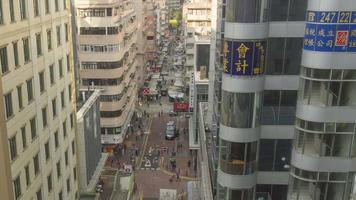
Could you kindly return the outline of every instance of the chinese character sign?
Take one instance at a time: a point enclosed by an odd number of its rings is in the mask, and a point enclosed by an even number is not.
[[[237,76],[251,76],[263,74],[265,64],[265,60],[266,42],[264,41],[224,41],[224,48],[223,67],[225,73]],[[226,48],[227,45],[230,48]]]
[[[232,49],[232,41],[224,41],[223,48],[223,69],[225,73],[231,73],[231,59],[232,51],[231,53]]]
[[[306,50],[326,52],[356,52],[356,12],[346,11],[307,11],[307,20],[304,38],[304,49]]]

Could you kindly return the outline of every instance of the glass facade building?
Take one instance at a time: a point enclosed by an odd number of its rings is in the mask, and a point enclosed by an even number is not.
[[[215,199],[250,200],[254,199],[293,200],[350,199],[354,179],[355,163],[355,121],[356,117],[355,106],[355,67],[350,63],[355,63],[356,37],[356,4],[349,0],[341,2],[314,0],[225,0],[218,4],[216,32],[215,72],[212,126],[218,157],[216,164],[216,181],[214,187]]]

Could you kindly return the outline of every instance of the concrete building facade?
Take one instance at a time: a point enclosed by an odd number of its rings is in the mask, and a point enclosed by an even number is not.
[[[135,5],[135,1],[122,1],[116,0],[103,2],[98,1],[77,0],[76,4],[79,47],[81,90],[101,89],[100,105],[101,115],[101,132],[102,144],[106,145],[109,152],[114,146],[122,142],[131,117],[134,111],[137,90],[136,83],[137,76],[136,72],[137,68],[136,59],[137,48],[136,44],[137,34],[137,25]]]
[[[78,173],[80,177],[79,180],[79,189],[80,193],[86,194],[95,191],[95,187],[98,183],[100,174],[104,166],[108,153],[102,153],[101,137],[100,133],[101,129],[100,124],[100,90],[95,90],[95,91],[81,95],[83,96],[77,98],[77,106],[78,110],[76,115],[77,119],[76,129],[77,131],[77,139]]]
[[[70,3],[66,0],[5,1],[1,0],[0,5],[0,56],[1,76],[4,106],[1,110],[1,116],[4,115],[6,126],[6,130],[7,142],[9,148],[10,168],[11,184],[13,192],[13,199],[53,199],[58,200],[75,199],[77,194],[77,172],[75,148],[75,131],[74,124],[75,118],[73,72],[70,12]],[[6,157],[1,163],[6,163]]]

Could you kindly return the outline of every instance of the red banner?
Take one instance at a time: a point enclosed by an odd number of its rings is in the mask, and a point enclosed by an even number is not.
[[[189,103],[186,103],[174,102],[173,106],[174,110],[174,112],[188,112],[189,108]]]

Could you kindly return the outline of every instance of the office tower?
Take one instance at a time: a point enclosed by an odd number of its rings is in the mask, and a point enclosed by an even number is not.
[[[211,127],[214,144],[219,151],[213,151],[211,159],[218,159],[217,169],[213,164],[210,168],[217,171],[215,188],[215,199],[265,199],[282,200],[287,199],[287,195],[292,144],[292,140],[294,136],[294,126],[299,74],[304,31],[307,0],[298,1],[290,0],[252,0],[248,1],[238,0],[228,0],[217,7],[216,43],[214,87],[213,104],[209,106],[213,113]]]
[[[293,145],[288,199],[295,200],[317,200],[321,199],[340,200],[348,200],[351,196],[356,168],[355,159],[356,152],[355,139],[356,99],[355,93],[356,81],[355,53],[356,49],[356,5],[354,0],[334,1],[309,0],[308,4],[304,40],[304,47],[301,65],[300,82],[298,93],[296,116],[295,137]]]
[[[95,88],[101,90],[100,104],[101,116],[101,134],[102,144],[105,145],[106,151],[111,151],[115,146],[123,141],[125,134],[127,128],[134,110],[137,89],[136,84],[137,75],[135,74],[137,70],[136,55],[136,40],[137,24],[135,6],[135,1],[125,1],[117,0],[105,2],[99,1],[78,0],[76,3],[79,51],[80,66],[81,90],[86,92]]]
[[[73,92],[73,76],[72,51],[70,32],[71,23],[69,13],[70,5],[68,0],[56,0],[10,1],[0,0],[0,57],[2,90],[4,105],[2,112],[5,116],[13,191],[14,199],[75,199],[77,190],[76,163],[76,156],[74,152],[75,140],[75,131],[74,127],[75,113],[72,96]],[[5,163],[2,159],[1,163]]]

